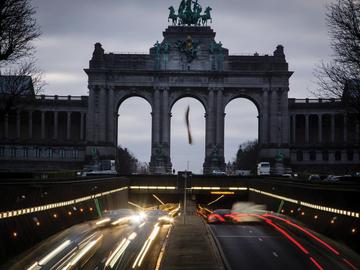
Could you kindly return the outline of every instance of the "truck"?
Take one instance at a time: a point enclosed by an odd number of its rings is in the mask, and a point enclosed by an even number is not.
[[[270,175],[270,163],[268,162],[260,162],[259,164],[258,162],[257,169],[257,175],[259,176]]]

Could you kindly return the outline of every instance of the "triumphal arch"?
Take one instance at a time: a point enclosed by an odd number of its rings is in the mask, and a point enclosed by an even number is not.
[[[123,101],[132,96],[142,97],[148,101],[152,109],[152,145],[150,168],[153,173],[170,173],[172,169],[170,150],[170,132],[171,108],[176,101],[184,97],[193,97],[202,103],[206,112],[206,133],[204,173],[208,173],[214,170],[223,170],[225,166],[224,153],[224,129],[225,107],[232,100],[240,97],[250,99],[258,108],[259,140],[261,147],[261,156],[265,159],[272,159],[279,153],[290,158],[289,137],[290,137],[288,103],[289,79],[292,74],[288,69],[283,47],[279,44],[271,55],[233,55],[216,38],[216,34],[208,24],[211,23],[211,7],[203,8],[197,1],[182,0],[178,9],[170,7],[169,21],[171,25],[163,32],[163,40],[154,44],[147,54],[121,54],[105,53],[100,43],[96,44],[89,66],[85,71],[88,76],[89,100],[86,128],[87,154],[91,155],[95,148],[100,159],[114,159],[117,139],[118,108]],[[248,128],[239,125],[239,130]]]

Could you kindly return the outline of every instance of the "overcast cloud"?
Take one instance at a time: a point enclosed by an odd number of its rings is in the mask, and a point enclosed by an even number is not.
[[[37,9],[37,19],[43,33],[40,39],[36,42],[38,63],[44,72],[47,83],[45,94],[72,95],[87,95],[87,78],[82,69],[87,67],[92,54],[94,43],[101,42],[106,52],[148,52],[149,48],[158,40],[162,40],[162,31],[167,27],[168,8],[171,4],[177,8],[181,0],[75,0],[32,0]],[[315,66],[323,59],[329,59],[331,54],[324,16],[328,0],[220,0],[199,0],[203,7],[208,5],[213,8],[213,22],[212,26],[217,33],[217,37],[231,53],[252,54],[256,52],[263,54],[271,54],[279,43],[285,47],[286,58],[291,70],[295,72],[290,81],[290,97],[306,97],[310,95],[309,90],[315,87],[312,74]],[[186,160],[190,160],[191,168],[199,172],[203,163],[204,153],[204,110],[199,102],[186,99],[178,102],[173,108],[172,135],[172,160],[176,170],[186,167]],[[146,108],[146,102],[132,99],[122,105],[120,109],[119,130],[119,143],[129,148],[140,160],[149,161],[150,151],[150,106]],[[226,160],[232,159],[239,144],[247,140],[257,138],[257,110],[249,101],[234,101],[227,109],[226,132]],[[183,114],[188,103],[192,106],[192,124],[196,144],[192,147],[186,146],[186,135],[183,123]],[[145,106],[146,110],[135,110]]]

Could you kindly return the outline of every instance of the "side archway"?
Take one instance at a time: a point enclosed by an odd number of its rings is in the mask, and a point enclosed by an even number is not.
[[[258,107],[253,101],[248,98],[240,97],[236,97],[226,104],[225,111],[225,141],[224,145],[227,174],[234,174],[237,169],[249,170],[253,171],[256,166],[258,156],[259,126],[259,111]],[[248,157],[244,160],[237,160],[237,154],[241,145],[242,150],[246,150]]]

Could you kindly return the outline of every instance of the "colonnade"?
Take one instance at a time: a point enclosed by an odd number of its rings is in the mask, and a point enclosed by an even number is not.
[[[34,140],[56,140],[79,141],[85,140],[85,134],[86,112],[64,111],[54,111],[44,110],[40,111],[30,110],[16,110],[18,111],[8,114],[4,114],[2,118],[2,139],[16,139],[21,140],[25,139]],[[59,116],[65,116],[66,125],[60,124]],[[64,132],[65,129],[65,136],[60,136],[60,133]]]

